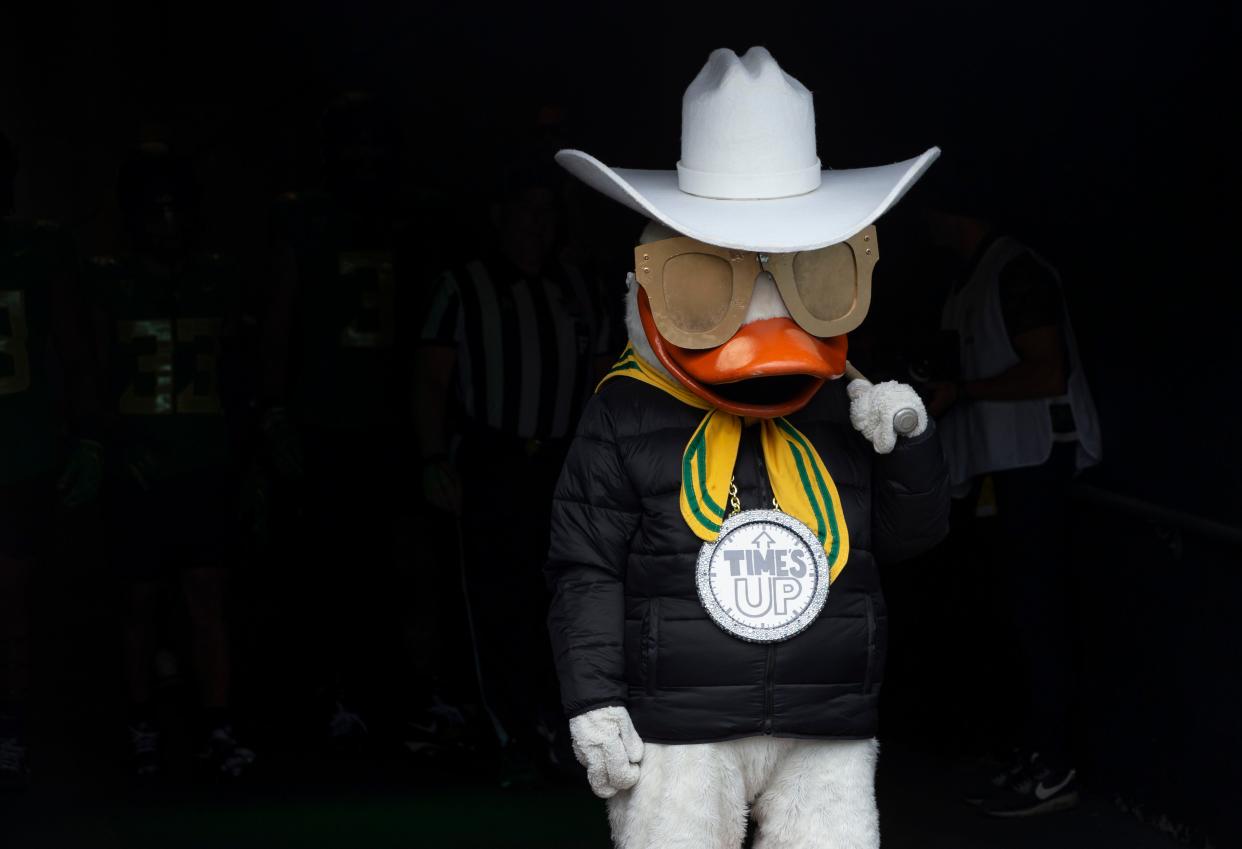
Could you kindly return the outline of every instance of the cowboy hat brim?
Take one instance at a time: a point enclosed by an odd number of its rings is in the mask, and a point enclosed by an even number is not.
[[[802,195],[762,200],[726,200],[690,195],[679,188],[677,171],[610,168],[585,152],[566,148],[556,153],[556,161],[572,174],[601,193],[650,218],[654,218],[679,233],[713,245],[741,250],[782,253],[812,250],[846,240],[875,221],[904,195],[941,153],[935,146],[918,157],[886,166],[823,171],[819,187]]]

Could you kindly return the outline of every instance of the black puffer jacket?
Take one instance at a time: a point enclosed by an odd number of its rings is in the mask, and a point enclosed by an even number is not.
[[[556,488],[547,576],[554,593],[548,622],[565,710],[571,717],[605,705],[625,705],[644,740],[681,743],[719,740],[762,734],[796,737],[868,738],[876,732],[876,706],[886,647],[884,609],[876,563],[906,558],[931,546],[946,533],[949,501],[944,463],[933,427],[916,439],[902,439],[893,453],[881,456],[850,426],[844,381],[833,381],[790,420],[815,445],[839,491],[851,540],[848,563],[833,585],[823,612],[807,630],[785,642],[764,645],[744,642],[722,631],[698,602],[694,572],[701,542],[688,528],[679,511],[680,462],[685,446],[704,414],[637,380],[612,379],[588,405]],[[743,509],[771,504],[771,485],[761,470],[758,427],[745,428],[734,473]]]

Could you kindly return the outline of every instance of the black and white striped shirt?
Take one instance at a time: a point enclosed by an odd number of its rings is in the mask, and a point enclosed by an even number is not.
[[[457,398],[470,421],[521,438],[559,438],[571,435],[579,413],[592,388],[592,361],[612,351],[598,292],[577,268],[562,262],[553,263],[536,279],[498,258],[472,261],[443,273],[423,326],[422,344],[454,346],[457,353]]]

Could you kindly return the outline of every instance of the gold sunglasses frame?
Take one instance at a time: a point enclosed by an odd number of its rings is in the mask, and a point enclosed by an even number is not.
[[[664,338],[680,348],[705,349],[721,345],[734,335],[741,326],[752,296],[755,279],[762,270],[771,273],[787,309],[799,326],[812,335],[825,338],[849,333],[861,323],[870,309],[872,272],[879,256],[875,225],[870,225],[844,241],[815,250],[824,250],[845,244],[852,252],[855,271],[855,298],[848,312],[834,319],[820,319],[811,313],[801,298],[794,271],[794,263],[800,254],[814,252],[765,253],[732,249],[708,244],[689,237],[677,237],[638,245],[634,250],[636,279],[647,295],[654,320]],[[686,331],[672,320],[663,281],[664,268],[671,259],[687,254],[702,254],[719,258],[729,263],[733,273],[731,300],[726,311],[714,327],[701,331]]]

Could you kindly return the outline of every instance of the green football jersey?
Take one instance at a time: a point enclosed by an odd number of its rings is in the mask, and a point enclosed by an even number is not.
[[[231,457],[230,437],[221,390],[221,362],[235,335],[240,289],[236,267],[216,254],[199,254],[175,270],[159,270],[138,258],[94,258],[89,270],[97,314],[108,335],[107,408],[113,421],[119,456],[148,482],[221,465]]]
[[[57,276],[70,285],[74,278],[75,263],[71,240],[65,232],[51,224],[8,218],[0,220],[0,484],[14,483],[51,473],[57,464],[61,425],[60,404],[49,369],[49,353],[52,346],[52,314]]]
[[[408,403],[402,371],[400,314],[408,296],[403,291],[403,255],[400,223],[367,221],[336,206],[327,196],[300,196],[284,200],[277,211],[281,235],[293,246],[298,267],[297,328],[290,350],[290,402],[299,418],[314,427],[358,429],[394,423]]]

